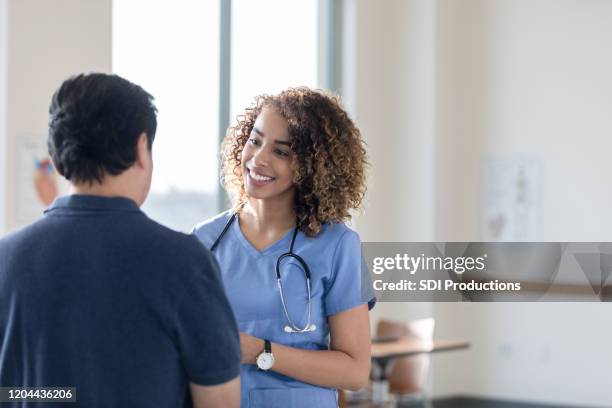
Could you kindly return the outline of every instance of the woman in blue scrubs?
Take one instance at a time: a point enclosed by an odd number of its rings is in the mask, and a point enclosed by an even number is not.
[[[374,296],[362,256],[359,236],[343,222],[350,220],[350,210],[360,207],[365,191],[366,152],[360,132],[333,96],[306,88],[295,88],[271,96],[261,95],[229,131],[222,148],[223,181],[228,194],[234,199],[234,208],[196,226],[194,232],[204,245],[211,249],[219,263],[226,291],[239,325],[243,358],[241,377],[241,407],[262,407],[338,407],[336,388],[355,390],[366,386],[370,367],[370,336],[368,311],[374,304]]]

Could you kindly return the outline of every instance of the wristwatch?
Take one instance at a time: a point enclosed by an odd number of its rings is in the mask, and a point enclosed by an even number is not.
[[[258,369],[265,371],[270,370],[274,364],[274,357],[272,353],[271,346],[271,342],[268,340],[264,340],[264,351],[257,356],[256,362]]]

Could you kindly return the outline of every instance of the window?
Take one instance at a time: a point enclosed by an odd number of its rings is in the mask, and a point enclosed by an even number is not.
[[[257,0],[232,0],[231,87],[231,123],[233,124],[235,117],[251,104],[256,95],[264,93],[276,93],[288,87],[305,86],[318,87],[317,73],[318,7],[317,0]]]
[[[142,86],[155,97],[158,110],[158,128],[153,150],[154,170],[151,192],[142,209],[151,217],[177,230],[187,231],[197,222],[214,215],[217,211],[218,177],[217,173],[218,131],[219,23],[219,3],[215,1],[200,1],[178,0],[174,2],[142,0],[121,0],[113,3],[113,68],[114,72]]]
[[[219,133],[224,134],[226,126],[235,124],[235,117],[251,104],[255,96],[262,93],[274,93],[288,87],[303,86],[317,87],[318,53],[318,8],[320,0],[234,0],[208,1],[178,0],[173,2],[144,0],[122,0],[113,2],[113,71],[142,86],[155,96],[158,109],[158,129],[153,151],[154,169],[152,190],[142,209],[152,218],[175,229],[187,231],[197,222],[206,219],[220,210],[218,166]],[[231,67],[229,73],[220,71],[221,55],[226,56]],[[221,38],[222,27],[232,40]],[[222,14],[230,10],[231,5],[228,21],[222,20]]]

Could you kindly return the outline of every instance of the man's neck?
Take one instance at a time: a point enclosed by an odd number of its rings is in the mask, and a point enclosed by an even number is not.
[[[72,184],[69,194],[92,195],[106,197],[124,197],[130,199],[135,202],[140,206],[142,204],[138,195],[133,188],[129,188],[126,184],[114,177],[110,177],[106,176],[102,183],[97,182]]]

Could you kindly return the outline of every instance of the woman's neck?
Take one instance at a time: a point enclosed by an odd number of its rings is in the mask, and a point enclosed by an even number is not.
[[[296,217],[292,202],[276,200],[255,199],[249,198],[243,208],[242,213],[244,216],[244,221],[248,222],[255,231],[263,232],[286,231],[294,226]]]

